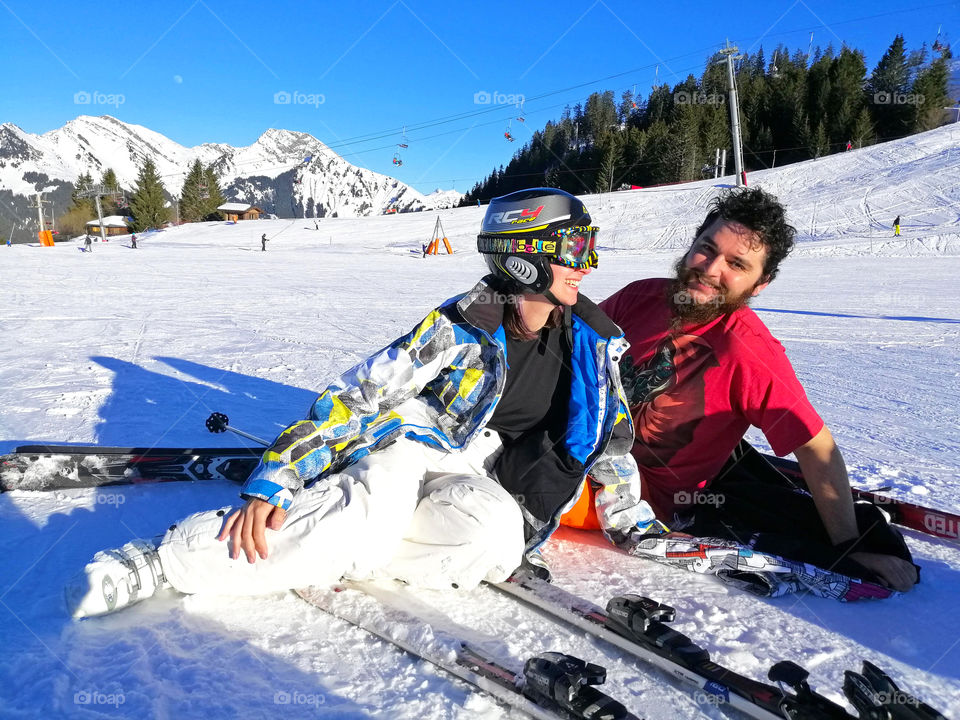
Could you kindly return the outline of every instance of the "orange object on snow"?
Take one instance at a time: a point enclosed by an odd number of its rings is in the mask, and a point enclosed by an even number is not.
[[[560,524],[572,528],[586,530],[600,530],[601,526],[596,513],[596,506],[595,502],[596,490],[588,477],[582,484],[578,501],[561,517]]]

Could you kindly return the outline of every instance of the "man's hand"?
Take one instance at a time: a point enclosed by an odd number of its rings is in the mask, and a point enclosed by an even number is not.
[[[890,587],[901,592],[905,592],[911,589],[917,582],[917,571],[915,566],[911,563],[895,556],[864,552],[855,552],[850,554],[849,558],[857,562],[877,575]]]
[[[233,512],[226,520],[217,540],[223,541],[230,537],[232,544],[231,558],[238,559],[242,547],[249,563],[254,564],[258,555],[263,559],[269,557],[264,529],[280,530],[285,520],[286,510],[259,499],[251,499],[241,508]]]

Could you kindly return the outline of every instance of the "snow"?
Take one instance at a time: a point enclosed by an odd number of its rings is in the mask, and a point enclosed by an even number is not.
[[[118,215],[104,216],[102,223],[104,227],[119,227],[126,228],[128,225],[128,218]],[[87,222],[86,225],[90,226],[94,225],[99,226],[101,221],[95,219]]]
[[[229,212],[244,212],[255,206],[248,203],[234,202],[230,202],[218,206],[218,210]]]
[[[239,437],[210,437],[202,422],[214,410],[228,413],[232,425],[268,438],[304,415],[316,393],[334,376],[410,328],[435,304],[471,286],[485,269],[473,248],[483,209],[473,207],[403,215],[323,219],[318,230],[305,219],[185,225],[139,236],[136,251],[121,236],[81,254],[79,242],[0,248],[4,284],[0,357],[0,453],[35,442],[180,445],[244,444]],[[172,592],[109,617],[73,624],[60,606],[61,586],[98,550],[156,534],[189,513],[238,502],[236,486],[221,483],[171,484],[43,493],[20,491],[0,495],[0,653],[0,715],[7,717],[296,717],[489,718],[502,712],[492,701],[285,593],[259,597],[180,596]],[[960,172],[960,126],[949,126],[913,138],[751,175],[750,180],[780,195],[801,233],[801,245],[753,306],[786,348],[811,399],[837,438],[855,484],[954,512],[960,511],[960,427],[955,419],[960,400]],[[813,598],[756,599],[716,581],[620,554],[595,534],[564,530],[546,547],[558,584],[602,604],[615,593],[640,592],[677,607],[676,627],[733,669],[761,680],[775,661],[789,658],[809,667],[812,685],[842,704],[843,671],[870,659],[948,716],[960,716],[960,546],[911,532],[905,534],[923,572],[920,586],[891,600],[849,605]],[[460,624],[495,638],[516,657],[546,649],[562,650],[608,666],[608,690],[640,715],[657,718],[724,717],[724,712],[667,679],[486,589],[472,593],[423,595]],[[716,188],[713,181],[583,198],[600,228],[600,268],[583,282],[584,292],[598,301],[633,279],[664,274],[691,236]],[[439,214],[455,254],[421,258]],[[903,238],[892,238],[891,221],[903,215]],[[265,231],[271,242],[262,253],[259,238]]]

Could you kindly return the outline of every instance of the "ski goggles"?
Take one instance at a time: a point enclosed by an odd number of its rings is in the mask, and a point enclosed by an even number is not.
[[[597,268],[598,258],[595,247],[598,228],[594,226],[578,226],[556,230],[547,236],[535,238],[517,236],[489,235],[478,235],[478,249],[480,253],[497,254],[536,254],[549,256],[551,262],[567,267],[576,269]]]
[[[559,229],[548,237],[557,241],[558,247],[552,262],[571,268],[579,269],[594,268],[598,267],[598,256],[595,249],[597,232],[599,228],[595,226],[579,226],[568,228]]]

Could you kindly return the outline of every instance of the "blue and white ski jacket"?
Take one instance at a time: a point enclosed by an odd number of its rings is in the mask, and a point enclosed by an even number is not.
[[[413,330],[346,372],[318,396],[307,418],[280,433],[240,492],[244,498],[258,498],[287,510],[295,493],[306,484],[334,473],[402,436],[455,453],[467,445],[487,425],[503,392],[507,367],[503,321],[505,298],[483,280],[467,293],[450,299],[426,316]],[[640,496],[640,475],[632,455],[633,427],[618,370],[618,360],[629,346],[620,330],[590,301],[582,295],[572,313],[572,379],[565,449],[604,487],[596,494],[598,517],[607,536],[619,543],[637,531],[660,531],[652,510]],[[558,528],[560,516],[577,500],[576,492],[528,544],[528,550],[542,543]]]

